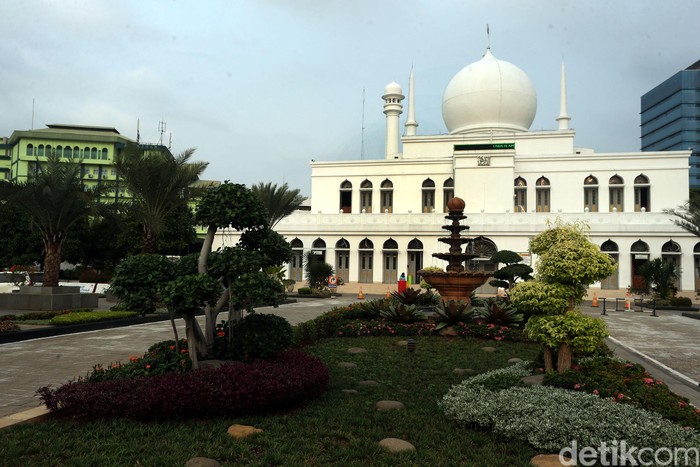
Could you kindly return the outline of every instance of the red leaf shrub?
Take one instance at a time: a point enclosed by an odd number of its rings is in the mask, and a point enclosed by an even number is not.
[[[41,388],[36,392],[50,411],[77,418],[128,418],[140,420],[184,419],[189,418],[250,415],[281,409],[319,396],[325,391],[328,381],[328,370],[321,361],[298,350],[291,350],[280,353],[274,360],[259,360],[251,364],[232,362],[217,368],[203,369],[181,374],[166,374],[147,377],[98,382],[72,382],[55,389],[48,386]]]

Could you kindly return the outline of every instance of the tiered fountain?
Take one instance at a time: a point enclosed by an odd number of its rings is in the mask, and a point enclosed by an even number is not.
[[[455,197],[448,202],[448,215],[444,217],[451,222],[441,228],[450,231],[450,236],[438,238],[439,242],[449,244],[449,253],[433,253],[433,257],[448,261],[446,272],[435,272],[423,270],[418,272],[426,282],[440,293],[443,301],[458,300],[470,302],[471,293],[477,288],[485,283],[490,275],[480,272],[470,272],[465,270],[464,263],[478,256],[478,254],[466,253],[462,252],[462,245],[470,243],[473,239],[461,236],[461,232],[470,228],[465,225],[461,225],[460,221],[468,217],[463,214],[465,203],[463,199]]]

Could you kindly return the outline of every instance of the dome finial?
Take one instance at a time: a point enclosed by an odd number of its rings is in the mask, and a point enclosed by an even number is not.
[[[487,42],[487,50],[490,50],[490,34],[489,25],[488,22],[486,26]]]

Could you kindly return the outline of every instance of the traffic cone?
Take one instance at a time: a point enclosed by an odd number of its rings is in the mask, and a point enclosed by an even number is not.
[[[357,298],[359,300],[363,300],[364,298],[362,290],[362,289],[361,285],[359,291]]]
[[[391,292],[389,287],[388,286],[387,292],[385,296],[386,299],[390,299],[391,297]]]
[[[593,307],[597,307],[599,306],[598,303],[597,294],[594,292],[592,304],[591,306]]]
[[[625,304],[625,311],[630,311],[631,309],[630,297],[629,294],[627,294]]]

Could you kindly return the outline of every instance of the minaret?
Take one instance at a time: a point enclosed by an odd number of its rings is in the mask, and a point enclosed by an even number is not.
[[[407,115],[407,120],[405,124],[405,136],[416,136],[416,128],[419,126],[415,119],[414,96],[414,77],[413,66],[411,69],[409,80],[408,110]]]
[[[558,130],[569,130],[569,122],[571,119],[567,113],[566,90],[566,82],[565,65],[562,60],[561,76],[560,115],[555,119],[558,123]]]
[[[385,155],[386,159],[393,159],[398,157],[399,151],[399,117],[402,113],[403,106],[401,102],[404,98],[400,85],[393,81],[385,87],[385,92],[382,97],[384,101],[384,113],[386,116],[386,148]]]

